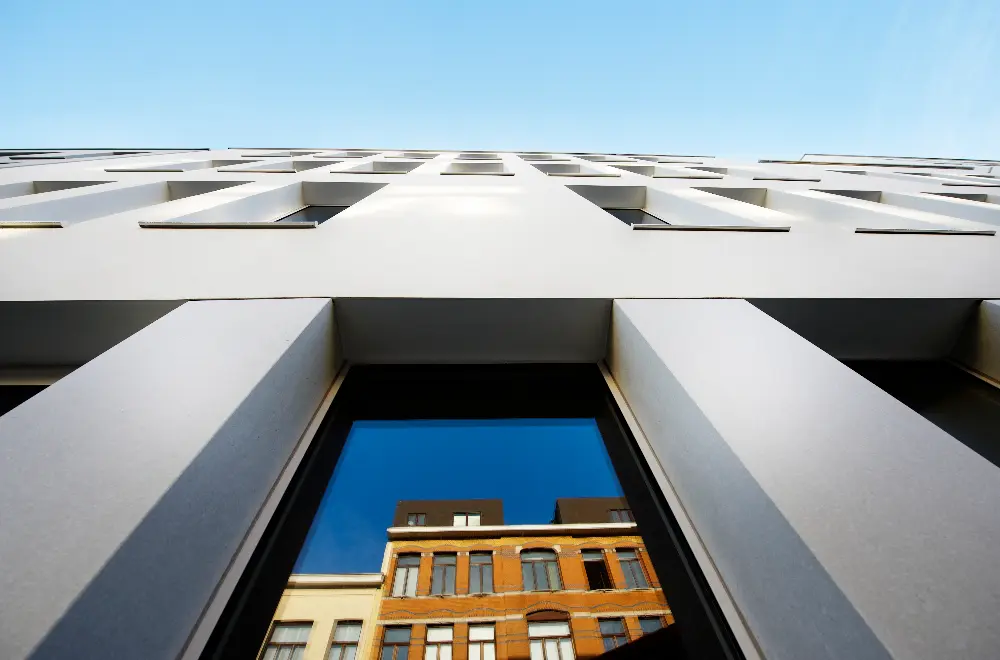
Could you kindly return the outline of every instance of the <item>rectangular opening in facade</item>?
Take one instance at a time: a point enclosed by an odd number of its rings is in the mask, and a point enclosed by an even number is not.
[[[231,167],[219,171],[228,172],[269,173],[285,173],[292,174],[317,168],[330,166],[332,164],[327,161],[305,160],[295,160],[291,161],[287,161],[268,163],[263,163],[255,165]]]
[[[653,178],[690,179],[714,180],[723,179],[723,175],[694,171],[694,168],[676,168],[657,165],[641,164],[615,164],[613,167],[629,172]]]
[[[374,151],[340,151],[332,153],[322,154],[322,156],[316,156],[317,158],[321,157],[326,158],[339,158],[343,159],[356,158],[365,158],[378,155],[382,152]]]
[[[386,156],[386,158],[405,159],[430,160],[441,154],[434,152],[407,151],[396,154],[390,154]]]
[[[105,168],[105,172],[182,172],[223,167],[229,167],[245,165],[249,165],[259,161],[254,159],[230,159],[226,160],[213,160],[189,162],[183,162],[158,165],[112,168]]]
[[[110,183],[110,181],[35,181],[4,184],[0,186],[0,199],[68,190]]]
[[[574,163],[532,163],[533,166],[540,171],[550,176],[589,177],[612,177],[621,176],[617,173],[612,171],[606,171]]]
[[[697,206],[701,200],[693,200],[683,195],[644,186],[614,186],[581,185],[567,187],[630,227],[635,230],[728,231],[789,232],[789,226],[777,223],[780,218],[747,218],[729,211]],[[692,188],[680,191],[700,190]]]
[[[482,175],[505,176],[512,176],[513,172],[509,171],[502,162],[451,162],[440,174],[451,175]]]
[[[367,174],[406,174],[423,165],[425,161],[384,161],[378,160],[360,164],[347,170],[336,173]]]
[[[493,152],[465,152],[460,154],[456,157],[461,160],[497,160],[500,158],[498,154]]]
[[[245,181],[171,181],[167,183],[167,201],[172,201],[223,190],[248,183]]]
[[[267,647],[268,633],[284,623],[313,622],[306,641],[328,650],[334,622],[318,613],[335,610],[358,627],[356,658],[434,657],[527,658],[552,646],[563,660],[598,656],[605,648],[594,607],[622,612],[616,642],[625,647],[646,634],[653,619],[677,634],[655,643],[654,653],[666,657],[687,651],[689,657],[714,658],[734,647],[730,637],[709,631],[725,624],[703,601],[707,595],[680,558],[691,550],[664,526],[674,524],[644,480],[648,467],[640,458],[595,365],[533,366],[513,367],[352,367],[308,456],[267,527],[268,549],[254,560],[214,630],[201,658],[253,657]],[[370,539],[330,532],[343,528],[348,512],[357,531],[366,527],[357,516],[376,515]],[[565,484],[580,481],[595,497],[554,497]],[[452,463],[479,464],[488,454],[489,462],[506,466],[499,470],[452,471]],[[425,491],[431,484],[441,499],[408,500],[404,493]],[[524,451],[546,466],[546,479],[523,478],[536,469]],[[453,497],[471,491],[485,499]],[[561,463],[548,461],[548,454],[564,456]],[[384,479],[370,480],[371,469]],[[428,606],[438,613],[428,620]]]

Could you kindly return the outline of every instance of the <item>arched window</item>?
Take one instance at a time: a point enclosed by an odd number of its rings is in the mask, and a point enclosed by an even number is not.
[[[562,589],[556,553],[551,550],[524,550],[521,554],[523,582],[525,591],[546,591]]]

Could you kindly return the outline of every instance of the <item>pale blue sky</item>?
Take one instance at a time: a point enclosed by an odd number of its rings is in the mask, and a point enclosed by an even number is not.
[[[98,146],[351,146],[664,152],[744,157],[797,156],[806,151],[997,158],[1000,145],[1000,0],[670,1],[397,1],[99,0],[0,0],[0,147]]]

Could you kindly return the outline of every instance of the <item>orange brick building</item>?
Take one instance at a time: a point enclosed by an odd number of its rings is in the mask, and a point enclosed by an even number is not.
[[[481,660],[568,660],[594,657],[674,621],[626,503],[620,498],[559,499],[552,525],[504,525],[495,500],[400,502],[389,538],[383,568],[387,583],[379,609],[373,657],[378,659]]]

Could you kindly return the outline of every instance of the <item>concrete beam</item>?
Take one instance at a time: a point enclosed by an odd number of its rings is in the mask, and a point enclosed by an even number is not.
[[[901,658],[971,658],[985,660],[1000,656],[1000,574],[996,570],[996,548],[1000,546],[1000,518],[995,514],[1000,495],[1000,470],[830,356],[743,300],[618,300],[614,303],[609,359],[611,371],[765,657],[770,659]]]
[[[165,315],[0,418],[0,634],[0,657],[11,660],[74,657],[177,658],[276,478],[331,383],[335,366],[332,302],[321,299],[189,302]]]

